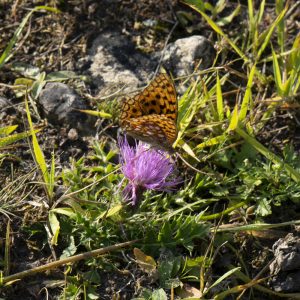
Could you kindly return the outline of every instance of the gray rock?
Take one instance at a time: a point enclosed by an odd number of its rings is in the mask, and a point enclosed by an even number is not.
[[[272,279],[270,282],[270,284],[276,292],[300,292],[300,238],[295,236],[291,233],[284,238],[278,240],[273,246],[274,256],[275,256],[274,260],[270,265],[270,274],[272,275]]]
[[[56,125],[63,125],[69,128],[76,128],[84,132],[88,132],[86,130],[89,126],[90,122],[90,118],[85,114],[77,110],[80,109],[91,109],[83,101],[75,91],[63,83],[47,83],[40,95],[38,101],[42,109],[45,116],[51,124]]]
[[[107,32],[98,36],[93,43],[90,52],[90,56],[91,64],[89,70],[94,83],[100,88],[104,86],[106,89],[101,91],[100,95],[104,96],[115,92],[125,86],[124,91],[127,92],[134,89],[139,86],[148,79],[150,74],[154,71],[158,62],[156,59],[152,59],[148,56],[137,50],[132,42],[125,36],[117,32]]]
[[[178,39],[173,43],[169,44],[164,52],[162,61],[164,66],[173,73],[174,77],[189,75],[196,69],[200,61],[199,69],[202,70],[207,68],[211,66],[213,62],[215,54],[214,49],[210,42],[205,37],[196,35],[186,38]]]
[[[99,96],[106,96],[120,92],[127,93],[141,86],[144,86],[154,74],[162,56],[162,66],[175,77],[190,75],[195,69],[201,59],[200,69],[204,69],[212,65],[214,58],[214,49],[208,40],[202,36],[194,36],[187,38],[180,39],[173,43],[168,45],[165,51],[158,52],[151,55],[147,55],[136,49],[134,45],[126,36],[116,32],[106,32],[98,36],[94,41],[89,53],[89,57],[83,58],[77,65],[87,65],[89,60],[90,65],[88,70],[94,83],[100,91]]]

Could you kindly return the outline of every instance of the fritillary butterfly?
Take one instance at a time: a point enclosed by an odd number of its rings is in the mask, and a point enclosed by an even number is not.
[[[156,147],[168,150],[172,150],[172,145],[176,139],[177,135],[177,100],[176,91],[172,80],[167,74],[161,73],[154,78],[154,79],[142,92],[131,98],[124,98],[121,105],[120,125],[127,134],[135,138],[150,144]]]

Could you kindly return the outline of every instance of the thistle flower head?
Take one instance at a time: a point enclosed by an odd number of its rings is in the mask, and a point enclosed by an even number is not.
[[[140,196],[145,190],[172,191],[179,182],[179,179],[172,176],[174,171],[174,165],[165,152],[153,149],[149,149],[142,143],[138,143],[135,147],[131,147],[128,143],[126,139],[121,139],[120,137],[119,141],[122,167],[121,168],[122,172],[129,182],[123,191],[123,195],[127,201],[131,201],[132,205],[136,205]]]

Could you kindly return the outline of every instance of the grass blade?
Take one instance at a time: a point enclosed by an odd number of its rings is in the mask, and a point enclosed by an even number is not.
[[[48,216],[49,220],[50,227],[53,235],[51,240],[51,244],[53,245],[57,245],[58,238],[60,230],[60,224],[54,212],[52,211],[50,211]]]
[[[249,77],[246,88],[246,91],[242,102],[241,109],[239,115],[239,121],[243,121],[246,117],[248,109],[249,103],[251,102],[252,98],[252,94],[251,89],[255,72],[256,71],[256,67],[257,66],[253,65],[250,72]]]
[[[221,121],[224,119],[224,112],[223,99],[222,94],[221,85],[218,73],[217,76],[216,92],[217,100],[217,104],[218,120]]]
[[[191,148],[187,143],[184,143],[181,148],[189,155],[197,161],[200,162],[198,158],[194,152]]]
[[[272,35],[274,30],[279,23],[283,18],[285,15],[288,8],[288,6],[286,6],[283,11],[279,14],[275,20],[269,28],[259,36],[258,41],[259,45],[262,41],[262,44],[259,50],[257,55],[256,60],[257,62],[260,58],[260,57],[267,46],[269,45],[270,39]]]
[[[27,117],[32,137],[32,142],[34,154],[34,158],[42,174],[43,179],[46,185],[46,189],[47,193],[51,200],[52,196],[51,189],[49,191],[50,183],[50,175],[48,171],[46,162],[42,151],[38,143],[36,135],[34,130],[30,113],[28,104],[27,95],[25,97],[25,107],[27,115]]]
[[[235,130],[238,124],[238,108],[236,104],[233,111],[234,112],[232,112],[230,121],[227,131],[228,132]]]
[[[285,20],[281,19],[278,24],[277,28],[278,34],[277,32],[277,37],[278,43],[280,47],[281,52],[284,52],[284,21]],[[275,8],[276,10],[277,15],[281,14],[280,13],[284,8],[284,1],[282,0],[276,0]]]
[[[231,23],[234,17],[235,18],[240,12],[241,6],[239,3],[237,6],[231,14],[223,18],[218,18],[220,19],[216,20],[217,25],[222,26],[224,26]]]
[[[112,117],[112,115],[103,111],[86,110],[85,110],[77,110],[79,111],[83,113],[84,113],[94,116],[107,119],[111,119]]]
[[[55,179],[55,159],[54,150],[52,153],[51,163],[51,167],[50,170],[49,179],[48,190],[50,195],[54,195],[53,194]]]
[[[249,26],[250,24],[249,29],[249,35],[251,36],[252,40],[253,40],[255,25],[254,27],[255,23],[253,7],[253,2],[252,0],[248,0],[248,10]]]
[[[10,220],[8,220],[7,224],[6,233],[5,244],[4,261],[4,270],[3,272],[5,276],[8,276],[10,272],[10,240],[11,242],[10,233],[11,233],[10,226]]]
[[[46,6],[37,6],[26,15],[15,32],[4,51],[0,57],[0,68],[2,68],[5,63],[7,63],[12,56],[13,55],[11,52],[14,46],[20,38],[23,30],[26,24],[34,12],[41,10],[45,10],[51,12],[57,13],[61,12],[58,9]]]
[[[195,149],[200,150],[198,149],[202,149],[206,147],[210,147],[224,142],[228,138],[226,134],[222,134],[224,135],[220,135],[212,138],[202,143],[197,145]]]
[[[20,133],[12,134],[12,135],[0,138],[0,148],[3,147],[7,146],[17,141],[25,138],[30,136],[31,134],[31,132],[24,132]],[[36,133],[42,130],[42,128],[38,128],[40,129],[35,129],[34,132]]]
[[[278,61],[276,54],[272,48],[273,66],[274,79],[277,90],[277,93],[281,96],[285,95],[284,94],[282,82],[281,72]]]
[[[258,14],[257,19],[257,24],[261,24],[260,23],[262,20],[263,14],[265,10],[265,0],[263,0],[260,5]]]
[[[11,125],[9,126],[1,127],[0,130],[0,135],[8,135],[17,129],[18,125]]]
[[[289,56],[287,61],[288,71],[292,71],[295,67],[298,71],[300,67],[300,32],[295,39],[291,50],[292,50]]]
[[[207,22],[215,32],[222,36],[236,52],[245,62],[248,62],[248,59],[235,43],[228,37],[214,21],[207,15],[202,11],[197,8],[196,6],[189,4],[188,4],[191,8],[195,10],[202,15],[202,16]]]
[[[241,267],[237,267],[235,268],[234,268],[228,271],[220,277],[210,286],[206,292],[208,291],[219,284],[225,279],[241,269]]]
[[[196,94],[196,90],[197,82],[192,85],[191,85],[180,99],[179,102],[179,108],[178,119],[177,123],[179,127],[178,138],[177,136],[177,141],[179,141],[184,134],[185,131],[190,124],[196,112],[197,103],[198,101],[199,95]],[[177,144],[175,141],[175,145]]]
[[[289,175],[295,182],[300,183],[300,174],[288,164],[286,163],[279,157],[270,151],[255,139],[247,134],[246,132],[241,129],[237,127],[236,132],[241,136],[254,148],[268,159],[274,163],[274,164],[278,164],[282,165]]]

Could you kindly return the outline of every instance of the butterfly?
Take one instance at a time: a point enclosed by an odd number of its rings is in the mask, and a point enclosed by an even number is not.
[[[176,139],[178,131],[177,130],[177,115],[178,111],[176,90],[170,77],[166,73],[161,73],[156,76],[146,88],[140,93],[131,98],[129,97],[122,99],[120,117],[120,126],[126,133],[134,138],[145,142],[158,148],[168,150],[172,150],[172,145]]]

